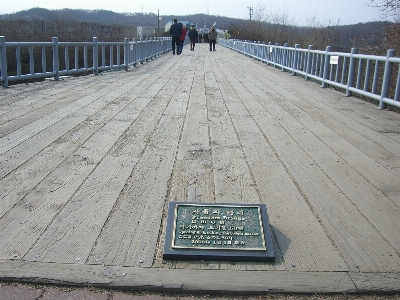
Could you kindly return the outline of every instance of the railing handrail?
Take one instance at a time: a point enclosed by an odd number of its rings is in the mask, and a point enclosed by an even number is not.
[[[400,108],[400,71],[396,74],[393,70],[393,66],[397,66],[398,71],[400,68],[400,57],[394,57],[395,53],[393,49],[387,50],[387,56],[368,55],[357,53],[357,49],[353,48],[351,53],[337,52],[331,51],[331,47],[327,46],[325,51],[321,50],[314,50],[312,44],[306,49],[298,48],[300,46],[290,47],[286,44],[282,46],[277,44],[264,44],[259,42],[245,41],[221,38],[217,42],[226,47],[261,61],[265,63],[289,72],[293,75],[299,75],[304,76],[306,80],[311,79],[321,83],[321,87],[325,87],[329,85],[337,87],[345,90],[345,95],[349,97],[353,93],[378,101],[380,109],[384,109],[389,104]],[[330,58],[334,58],[333,62]],[[392,87],[391,94],[389,92]]]
[[[267,44],[256,42],[220,38],[218,42],[224,46],[289,72],[293,75],[300,75],[304,77],[321,83],[321,87],[332,86],[343,89],[347,97],[355,93],[374,100],[379,101],[379,108],[383,109],[389,104],[400,108],[400,71],[396,75],[393,70],[395,66],[400,69],[400,57],[394,57],[394,50],[388,50],[386,56],[368,55],[358,53],[356,48],[352,49],[351,53],[334,52],[329,45],[325,51],[314,49],[311,44],[307,49],[301,48],[296,44],[294,48],[287,45]],[[129,41],[126,37],[123,42],[113,42],[99,41],[95,36],[91,42],[59,42],[57,37],[52,38],[52,42],[6,42],[4,36],[0,36],[0,82],[3,87],[8,87],[10,81],[38,78],[53,78],[58,81],[60,76],[91,72],[96,76],[102,71],[122,68],[126,70],[130,67],[146,61],[171,50],[171,37]],[[7,65],[7,56],[10,49],[15,56],[16,65],[11,68]],[[21,61],[22,50],[30,63],[23,65]],[[330,58],[335,58],[333,63]]]
[[[90,42],[60,42],[57,37],[53,37],[51,42],[6,42],[5,37],[0,35],[0,84],[4,87],[8,87],[10,81],[24,80],[38,78],[53,78],[58,81],[60,76],[81,73],[93,72],[94,75],[98,75],[101,71],[124,68],[126,70],[130,67],[149,60],[167,52],[171,50],[171,38],[167,37],[154,38],[143,40],[134,40],[130,41],[126,37],[123,42],[112,42],[100,41],[95,37]],[[10,67],[7,63],[7,55],[15,56],[15,66]],[[30,63],[23,65],[21,61],[21,55],[25,55]],[[24,54],[20,53],[25,50]]]

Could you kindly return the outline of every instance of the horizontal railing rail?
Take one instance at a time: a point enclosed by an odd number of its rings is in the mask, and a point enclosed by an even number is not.
[[[383,109],[390,105],[400,107],[400,58],[394,56],[396,51],[392,50],[387,50],[387,56],[381,56],[358,54],[357,49],[353,48],[351,53],[332,52],[329,45],[325,51],[318,50],[314,50],[312,44],[306,49],[301,48],[296,43],[295,47],[290,47],[286,44],[283,46],[253,42],[228,39],[219,39],[218,43],[224,46],[261,61],[267,64],[291,73],[293,75],[298,75],[303,76],[306,80],[311,79],[321,83],[321,87],[332,86],[345,90],[345,96],[351,96],[352,93],[361,95],[379,102],[379,108]]]
[[[3,87],[9,87],[9,82],[13,81],[43,78],[53,78],[58,81],[61,76],[71,75],[79,73],[92,73],[96,75],[105,70],[122,69],[126,70],[130,67],[154,58],[171,50],[171,38],[165,37],[152,39],[148,39],[141,41],[129,41],[126,37],[123,42],[100,42],[95,36],[91,42],[59,42],[57,37],[52,38],[52,42],[6,42],[5,37],[0,35],[0,82]]]

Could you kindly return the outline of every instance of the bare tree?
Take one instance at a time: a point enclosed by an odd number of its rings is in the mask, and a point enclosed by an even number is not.
[[[397,55],[399,55],[400,49],[400,0],[368,0],[368,5],[376,8],[382,13],[382,17],[385,19],[391,18],[393,22],[390,26],[388,26],[383,34],[385,38],[384,42],[381,46],[377,51],[383,52],[387,49],[391,48],[397,50]]]
[[[304,31],[304,35],[301,35],[302,39],[302,43],[307,46],[308,45],[312,45],[318,49],[325,49],[326,46],[332,46],[335,51],[339,50],[340,37],[339,26],[339,19],[337,24],[331,24],[331,21],[327,24],[322,23],[317,20],[316,16],[312,16],[314,17],[307,19],[307,25]]]
[[[265,4],[261,3],[263,2],[258,2],[254,10],[253,9],[254,15],[254,21],[256,21],[258,23],[264,22],[268,21],[268,16],[266,10]]]
[[[367,0],[368,5],[374,7],[378,8],[379,10],[385,18],[390,17],[396,22],[399,22],[400,12],[400,0]]]

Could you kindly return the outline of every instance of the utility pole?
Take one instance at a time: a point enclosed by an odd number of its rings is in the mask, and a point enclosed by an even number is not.
[[[160,22],[159,11],[158,9],[157,21],[157,25],[158,23],[157,28],[157,39],[159,36]]]
[[[251,21],[253,13],[253,9],[250,5],[250,7],[246,7],[249,9],[249,13],[250,21]]]

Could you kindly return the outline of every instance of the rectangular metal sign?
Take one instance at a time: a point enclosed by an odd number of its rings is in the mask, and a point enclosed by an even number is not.
[[[337,65],[339,61],[339,56],[330,56],[330,64]]]
[[[163,257],[164,259],[185,260],[216,260],[249,261],[274,261],[274,251],[266,207],[262,204],[227,204],[176,202],[169,202],[167,225]]]
[[[175,208],[172,248],[191,249],[219,249],[242,250],[266,250],[266,246],[265,242],[261,216],[260,207],[256,206],[237,206],[189,204],[177,204]]]

